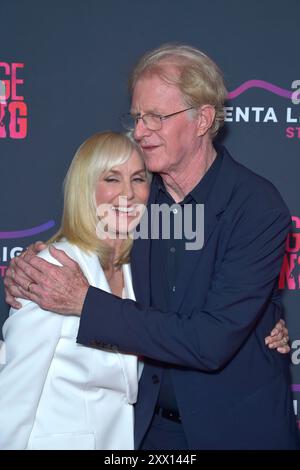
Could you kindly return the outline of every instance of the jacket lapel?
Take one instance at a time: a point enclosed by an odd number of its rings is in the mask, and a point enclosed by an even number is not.
[[[221,167],[207,201],[205,205],[204,224],[205,224],[204,235],[204,244],[202,249],[205,247],[220,217],[225,210],[228,204],[236,183],[238,165],[232,158],[225,148],[222,146],[223,158]]]
[[[177,283],[178,287],[173,297],[172,307],[178,311],[185,297],[185,293],[193,273],[201,259],[202,253],[206,246],[210,237],[228,204],[235,185],[238,165],[232,158],[224,147],[222,146],[223,160],[215,182],[204,208],[204,243],[202,249],[198,250],[191,250],[187,251],[184,261],[184,265],[180,266]],[[150,238],[144,239],[138,238],[134,243],[131,255],[131,264],[133,283],[136,300],[141,303],[146,307],[150,305],[150,269],[157,269],[157,266],[150,266]],[[148,204],[148,211],[144,215],[148,221],[148,227],[151,227],[151,212],[150,210],[151,204],[155,204],[157,189],[156,185],[152,184]]]
[[[150,237],[151,233],[151,205],[155,203],[157,188],[152,182],[147,208],[137,229],[137,233],[139,233],[144,225],[147,229],[148,235],[145,239],[138,237],[134,242],[130,257],[133,286],[137,302],[138,302],[149,308],[150,304],[150,255],[151,241]]]
[[[184,259],[183,264],[180,268],[178,275],[177,282],[178,287],[173,297],[172,308],[179,311],[184,300],[186,291],[195,270],[201,261],[202,254],[207,244],[209,239],[228,204],[235,184],[237,171],[237,164],[231,157],[224,147],[223,149],[223,160],[215,182],[210,193],[207,201],[204,207],[204,243],[202,248],[198,250],[187,250]],[[203,228],[199,227],[199,230]]]
[[[143,366],[143,363],[139,363],[136,355],[126,354],[119,354],[119,358],[121,363],[125,379],[127,395],[128,402],[132,404],[136,402],[137,396],[137,387],[138,379],[141,374]],[[127,299],[136,300],[135,295],[133,288],[132,279],[131,268],[129,264],[125,264],[123,267],[124,287],[125,291],[125,298]]]
[[[79,248],[75,247],[74,248],[77,252],[77,256],[81,267],[89,282],[92,286],[97,287],[107,292],[111,293],[111,290],[99,261],[97,255],[84,253]],[[137,356],[133,355],[116,352],[119,358],[126,386],[127,401],[132,404],[135,403],[137,394],[138,370]],[[124,285],[126,297],[132,300],[135,300],[135,296],[132,284],[130,265],[123,265],[123,269]],[[110,315],[108,311],[106,315]]]
[[[73,248],[76,252],[77,257],[80,265],[89,283],[93,286],[101,289],[107,292],[111,293],[111,290],[97,255],[93,253],[88,253],[84,252],[74,245]]]

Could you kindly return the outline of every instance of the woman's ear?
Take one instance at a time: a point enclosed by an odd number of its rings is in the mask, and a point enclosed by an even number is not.
[[[212,126],[214,121],[215,115],[215,108],[211,105],[204,105],[200,108],[198,116],[198,136],[202,136],[206,134]]]

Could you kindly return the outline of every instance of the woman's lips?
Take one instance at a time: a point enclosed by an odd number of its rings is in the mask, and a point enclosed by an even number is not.
[[[137,211],[138,207],[136,206],[131,206],[127,207],[121,206],[112,206],[112,210],[119,214],[119,215],[123,216],[127,215],[126,216],[136,217],[135,216],[139,215],[139,212]]]

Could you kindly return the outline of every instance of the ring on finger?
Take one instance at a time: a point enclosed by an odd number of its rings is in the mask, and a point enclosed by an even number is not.
[[[27,291],[29,292],[33,292],[31,290],[31,285],[36,283],[33,281],[32,281],[30,282],[29,283],[27,287]]]

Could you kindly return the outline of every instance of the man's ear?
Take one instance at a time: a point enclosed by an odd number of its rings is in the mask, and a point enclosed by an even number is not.
[[[215,115],[215,108],[211,105],[207,104],[202,106],[199,111],[198,118],[198,131],[197,135],[200,136],[204,136],[209,130],[212,126],[214,121]]]

